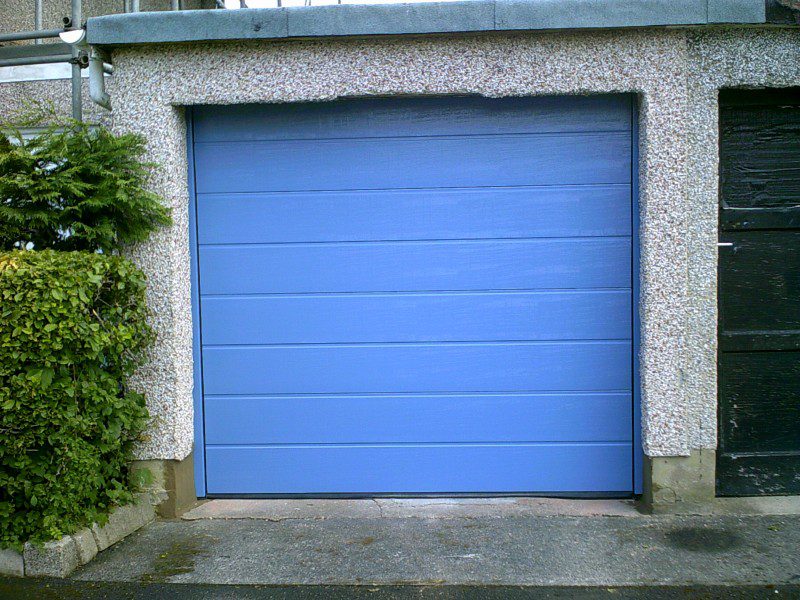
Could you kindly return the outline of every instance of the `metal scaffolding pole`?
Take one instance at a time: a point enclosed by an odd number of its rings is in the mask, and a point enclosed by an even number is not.
[[[24,57],[5,59],[0,59],[0,67],[23,66],[27,65],[59,63],[72,62],[73,58],[72,54],[64,54],[62,55],[39,56],[29,57]]]
[[[42,4],[43,0],[35,0],[34,29],[38,31],[42,30],[43,24],[43,6]],[[34,44],[41,44],[41,38],[36,38]]]
[[[51,30],[39,30],[9,33],[0,34],[0,42],[15,41],[35,39],[46,38],[55,38],[59,36],[59,34],[63,32],[63,29],[53,29]]]
[[[72,116],[74,120],[82,121],[82,92],[81,69],[77,61],[79,51],[76,47],[72,47],[72,56],[75,61],[72,65],[71,82],[72,108]],[[71,0],[71,19],[73,27],[81,27],[82,23],[81,4],[81,0]]]

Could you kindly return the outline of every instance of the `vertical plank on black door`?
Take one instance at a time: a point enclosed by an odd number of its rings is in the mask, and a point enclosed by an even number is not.
[[[720,162],[719,343],[718,366],[719,388],[719,446],[717,460],[717,493],[722,496],[800,494],[800,88],[774,90],[725,90],[720,95]]]

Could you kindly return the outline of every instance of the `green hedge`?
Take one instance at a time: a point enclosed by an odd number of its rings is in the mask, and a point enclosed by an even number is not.
[[[57,252],[48,250],[0,252],[0,546],[18,547],[26,541],[47,541],[99,520],[114,506],[130,501],[132,492],[127,473],[134,442],[141,437],[147,416],[143,395],[130,391],[125,382],[140,361],[154,334],[146,322],[145,281],[143,274],[123,257],[84,252]]]

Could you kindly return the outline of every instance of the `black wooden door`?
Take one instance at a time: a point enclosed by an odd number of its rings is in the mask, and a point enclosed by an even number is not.
[[[717,461],[717,490],[719,495],[766,495],[800,493],[800,88],[777,90],[731,90],[720,93],[719,300],[719,449]]]

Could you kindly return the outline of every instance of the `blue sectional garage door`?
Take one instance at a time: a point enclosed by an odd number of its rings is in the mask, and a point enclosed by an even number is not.
[[[206,484],[207,495],[454,493],[624,493],[632,491],[632,345],[631,336],[632,99],[626,95],[564,98],[484,99],[470,97],[345,100],[330,103],[203,108],[193,111],[193,141]]]

